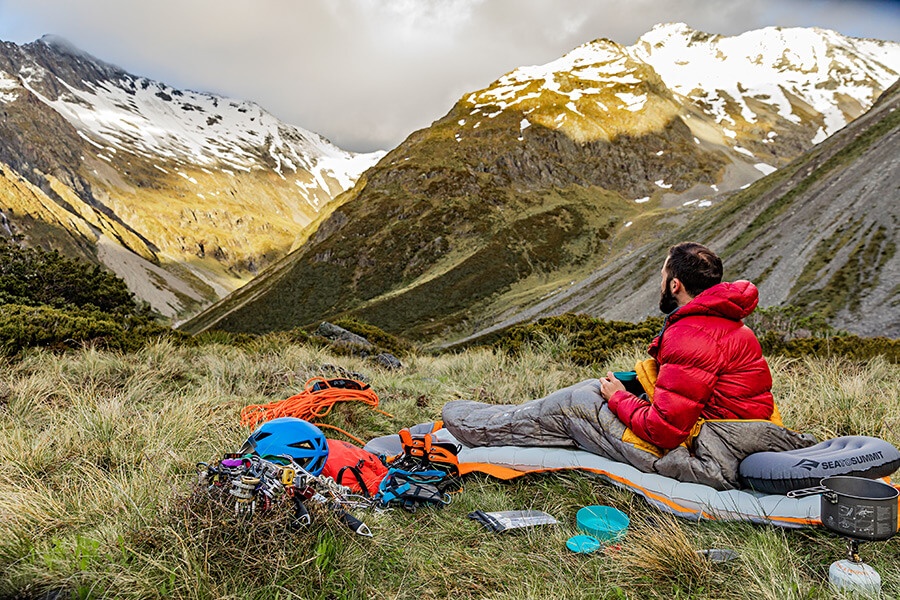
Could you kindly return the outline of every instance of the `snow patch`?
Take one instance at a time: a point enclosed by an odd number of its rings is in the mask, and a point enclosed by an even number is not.
[[[649,195],[648,197],[638,198],[640,199],[635,199],[634,202],[640,204],[648,202],[650,199]]]
[[[697,205],[698,208],[705,208],[707,207],[712,206],[712,202],[708,200],[701,200]]]
[[[620,88],[642,84],[642,79],[636,72],[636,66],[631,60],[626,48],[610,42],[598,41],[585,44],[562,57],[544,65],[523,66],[503,76],[488,88],[468,95],[465,100],[475,105],[475,111],[489,106],[498,107],[502,110],[521,103],[542,98],[544,94],[553,94],[553,101],[576,113],[581,114],[572,104],[588,96],[608,93],[612,87],[620,95],[620,99],[628,110],[640,110],[646,101],[646,95],[629,93]],[[600,110],[606,111],[610,110],[599,102]],[[573,80],[577,80],[578,84],[573,86]]]
[[[6,73],[0,70],[0,90],[6,90],[15,89],[21,87],[19,83],[17,78],[13,77]]]
[[[22,87],[19,83],[18,79],[12,77],[6,73],[0,71],[0,102],[7,103],[14,101],[18,98],[19,94],[17,92],[13,91]]]
[[[102,150],[106,148],[104,146],[94,141],[83,133],[81,130],[77,130],[77,135],[95,147]]]
[[[772,166],[765,163],[757,163],[753,166],[765,175],[767,175],[777,170],[777,168]]]
[[[632,221],[628,221],[624,226],[626,228],[630,227],[633,223]]]
[[[615,94],[618,99],[624,104],[624,108],[630,111],[635,112],[642,109],[645,105],[648,98],[646,94],[639,95],[627,92],[620,92]]]
[[[574,102],[571,101],[566,104],[566,108],[575,113],[581,116],[585,116],[583,114],[579,112]]]
[[[654,182],[658,187],[665,189],[670,189],[672,188],[672,184],[666,184],[664,179],[661,179]]]
[[[386,151],[377,151],[371,153],[355,154],[344,156],[339,155],[323,156],[318,159],[312,171],[317,179],[321,179],[323,172],[335,178],[344,190],[350,189],[362,173],[376,164],[386,155]],[[328,187],[323,185],[323,190],[328,191]]]

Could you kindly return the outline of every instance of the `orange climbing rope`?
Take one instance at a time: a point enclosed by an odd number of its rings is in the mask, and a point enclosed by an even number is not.
[[[315,377],[307,381],[304,391],[286,399],[263,405],[250,405],[241,410],[241,425],[255,427],[262,422],[281,417],[296,417],[310,422],[328,415],[337,402],[357,401],[368,405],[374,410],[392,418],[391,415],[377,408],[380,399],[367,383],[347,379],[329,380],[322,377]],[[337,430],[362,445],[366,445],[363,441],[337,427],[320,423],[313,423],[319,427],[324,427]],[[344,384],[348,387],[334,386],[331,382]]]

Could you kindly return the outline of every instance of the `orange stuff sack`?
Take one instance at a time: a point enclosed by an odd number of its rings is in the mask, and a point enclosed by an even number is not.
[[[338,483],[347,487],[356,492],[369,496],[376,493],[382,480],[387,475],[388,469],[377,456],[348,442],[337,440],[327,439],[328,457],[321,475],[333,478]]]

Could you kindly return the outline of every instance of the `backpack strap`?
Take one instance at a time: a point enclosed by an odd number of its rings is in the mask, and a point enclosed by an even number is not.
[[[343,467],[339,470],[335,480],[338,485],[343,485],[343,476],[345,471],[348,471],[353,474],[362,491],[363,495],[367,498],[371,497],[371,494],[362,476],[361,468],[364,463],[362,459],[354,466],[348,465]]]

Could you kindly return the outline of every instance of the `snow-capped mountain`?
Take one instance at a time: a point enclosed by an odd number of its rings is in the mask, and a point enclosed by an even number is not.
[[[101,151],[127,151],[152,159],[162,158],[205,166],[248,171],[254,168],[269,168],[282,175],[303,170],[314,174],[321,189],[330,189],[323,177],[337,179],[345,189],[360,172],[372,164],[381,154],[355,156],[336,147],[319,135],[278,120],[255,103],[227,98],[212,94],[178,90],[163,83],[131,75],[108,65],[104,65],[55,36],[45,36],[25,51],[37,57],[36,64],[27,64],[19,69],[20,84],[58,111]],[[105,77],[82,78],[72,83],[57,75],[60,62],[74,61],[90,68],[99,67]],[[82,69],[76,68],[71,73],[77,76]]]
[[[680,23],[658,26],[641,38],[627,51],[652,66],[671,90],[711,113],[730,139],[734,139],[732,132],[761,122],[769,113],[763,107],[771,107],[784,120],[800,126],[805,120],[822,121],[811,141],[815,144],[837,131],[870,107],[881,92],[897,80],[900,69],[900,44],[876,40],[851,38],[830,30],[772,27],[731,37],[702,34]]]
[[[188,332],[213,328],[257,332],[311,324],[335,314],[353,314],[390,331],[421,339],[453,339],[562,308],[633,318],[648,314],[654,302],[634,302],[633,287],[658,292],[658,265],[672,236],[715,231],[699,241],[716,246],[718,237],[739,238],[751,220],[758,228],[744,237],[772,229],[777,235],[822,230],[823,223],[792,224],[789,231],[765,220],[787,200],[761,197],[753,183],[769,174],[789,199],[800,193],[792,185],[813,185],[815,162],[793,163],[845,124],[866,113],[900,74],[900,43],[856,39],[825,30],[770,28],[729,37],[701,33],[681,24],[659,25],[630,46],[597,39],[546,65],[522,67],[461,98],[444,118],[413,134],[366,173],[366,185],[358,187],[304,244],[278,265],[183,326]],[[782,285],[791,288],[785,265],[751,265],[752,257],[769,249],[750,244],[725,250],[726,262],[738,253],[761,279],[778,269]],[[770,236],[767,243],[776,249],[790,246]],[[727,223],[716,230],[711,217]],[[865,203],[847,202],[855,212]]]
[[[58,247],[102,262],[127,280],[133,291],[169,316],[227,293],[291,249],[300,231],[337,195],[352,187],[359,175],[378,160],[384,153],[356,155],[342,150],[315,133],[282,122],[256,104],[211,94],[175,89],[163,83],[135,76],[86,54],[60,38],[47,36],[27,45],[0,43],[0,170],[6,175],[5,214],[12,231],[23,234],[29,244]]]
[[[457,140],[503,114],[521,115],[518,140],[524,142],[526,129],[533,123],[561,131],[580,143],[651,134],[678,117],[690,128],[692,141],[702,150],[727,152],[730,164],[708,189],[694,190],[694,195],[711,195],[747,184],[787,163],[812,144],[818,143],[870,108],[879,95],[900,76],[900,43],[851,38],[830,30],[772,27],[729,37],[707,34],[680,23],[656,26],[630,47],[602,39],[591,42],[546,65],[521,67],[486,88],[466,96],[460,103],[467,112],[458,122]],[[676,183],[663,177],[641,191],[640,200],[647,201],[655,190],[665,194]],[[749,171],[741,162],[755,168]]]

